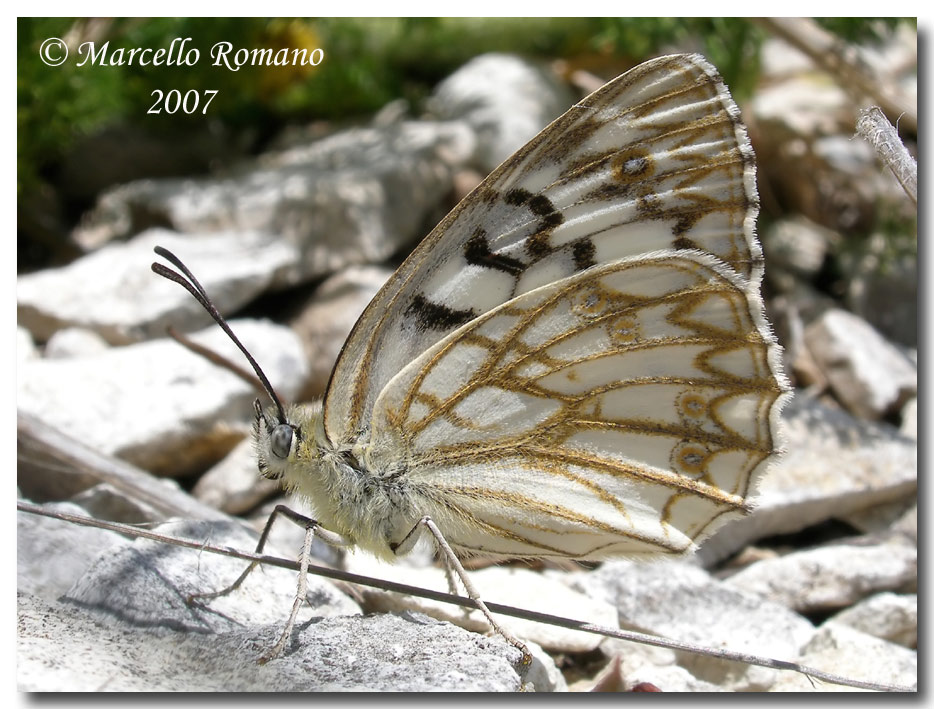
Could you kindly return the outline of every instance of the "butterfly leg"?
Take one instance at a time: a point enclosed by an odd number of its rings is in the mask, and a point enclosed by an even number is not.
[[[193,594],[189,595],[187,601],[189,605],[200,604],[204,601],[209,601],[216,598],[228,595],[239,588],[250,573],[255,569],[259,562],[253,560],[242,574],[230,585],[218,591]],[[267,520],[254,553],[262,554],[274,521],[279,514],[289,518],[296,523],[304,526],[306,518],[283,505],[277,505]]]
[[[398,555],[403,555],[411,550],[418,538],[422,528],[427,529],[433,537],[444,558],[448,570],[453,570],[465,588],[469,597],[474,601],[494,630],[522,653],[521,666],[528,667],[531,663],[532,658],[527,646],[515,637],[507,630],[497,623],[467,575],[466,571],[440,530],[430,517],[424,516],[393,550]],[[449,573],[448,577],[449,585],[453,585],[453,579]],[[457,589],[452,588],[452,592]]]
[[[260,663],[264,664],[281,653],[290,635],[300,608],[305,598],[307,590],[307,572],[310,561],[312,542],[316,532],[323,541],[334,546],[344,546],[347,542],[339,535],[321,528],[317,521],[294,511],[282,504],[275,507],[265,525],[255,550],[256,554],[262,554],[274,521],[280,515],[305,528],[303,548],[299,559],[300,567],[297,590],[290,616],[280,637],[276,644],[260,658]],[[190,595],[187,600],[188,605],[196,604],[200,605],[215,598],[227,595],[239,588],[250,573],[255,569],[259,562],[253,561],[232,584],[218,591]]]
[[[460,591],[457,585],[455,573],[446,555],[443,558],[443,566],[448,586],[449,593],[452,595],[460,595]],[[465,620],[469,617],[470,609],[462,606],[460,609],[462,616]]]
[[[312,544],[317,522],[306,517],[304,519],[305,535],[300,560],[300,565],[296,595],[293,601],[293,605],[287,622],[276,644],[260,657],[259,663],[263,664],[279,656],[284,648],[286,643],[290,639],[292,630],[299,610],[306,597],[307,591],[307,575]],[[294,522],[298,520],[290,517]]]

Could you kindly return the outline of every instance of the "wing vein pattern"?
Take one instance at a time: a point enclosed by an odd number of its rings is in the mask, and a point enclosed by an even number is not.
[[[364,312],[341,353],[324,402],[324,430],[336,449],[347,450],[364,443],[369,474],[405,484],[459,552],[522,557],[558,556],[585,559],[624,554],[689,552],[723,521],[745,511],[776,445],[777,416],[787,388],[779,366],[780,352],[764,316],[761,297],[762,255],[753,230],[758,209],[753,155],[736,107],[714,69],[698,55],[677,55],[650,61],[617,78],[567,112],[489,176],[416,249]]]

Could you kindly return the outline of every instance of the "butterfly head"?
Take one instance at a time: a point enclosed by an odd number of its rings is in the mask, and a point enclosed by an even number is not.
[[[254,441],[260,473],[268,479],[280,480],[284,478],[293,466],[308,455],[309,447],[313,448],[316,435],[321,423],[321,404],[288,407],[283,418],[279,408],[274,405],[264,409],[257,399],[254,403],[255,416],[253,429]]]
[[[254,402],[255,417],[253,429],[254,443],[257,452],[259,469],[261,474],[268,479],[280,479],[283,475],[283,464],[287,463],[292,453],[301,436],[301,431],[287,420],[279,420],[276,409],[264,410],[257,398]]]

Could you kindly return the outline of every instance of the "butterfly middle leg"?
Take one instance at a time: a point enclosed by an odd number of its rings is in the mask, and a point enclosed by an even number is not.
[[[462,564],[436,524],[429,516],[424,516],[405,536],[402,541],[392,547],[394,552],[398,556],[406,555],[412,549],[419,538],[423,529],[427,529],[434,539],[444,560],[450,586],[452,580],[450,574],[450,570],[454,571],[466,590],[469,597],[477,606],[494,630],[522,653],[521,666],[528,667],[531,663],[532,657],[527,646],[499,624],[497,623],[468,576]],[[456,590],[451,588],[452,594]]]

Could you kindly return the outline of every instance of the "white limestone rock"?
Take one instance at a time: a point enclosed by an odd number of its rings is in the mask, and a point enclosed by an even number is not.
[[[259,394],[240,378],[183,348],[175,341],[165,339],[107,350],[95,356],[58,360],[30,360],[18,369],[18,408],[98,450],[160,474],[183,475],[222,458],[247,432],[253,415],[252,402]],[[306,364],[300,342],[290,329],[267,322],[243,320],[230,323],[242,341],[263,366],[274,387],[289,399],[304,383]],[[192,339],[235,362],[242,362],[242,355],[217,326],[193,335]]]
[[[802,612],[822,611],[845,607],[873,593],[884,590],[897,590],[913,587],[917,581],[917,551],[913,546],[896,542],[871,544],[839,543],[791,553],[778,558],[760,561],[730,577],[726,582],[731,587],[755,594]]]
[[[70,327],[81,327],[95,332],[111,344],[122,345],[165,336],[167,325],[186,332],[207,326],[212,319],[186,290],[151,272],[150,263],[167,263],[152,250],[158,244],[175,253],[194,273],[222,314],[234,312],[274,285],[284,282],[286,272],[298,257],[294,247],[257,234],[239,233],[184,235],[161,229],[152,229],[126,243],[111,244],[62,267],[19,276],[17,280],[17,313],[20,324],[28,329],[37,340],[46,341],[58,330]]]

